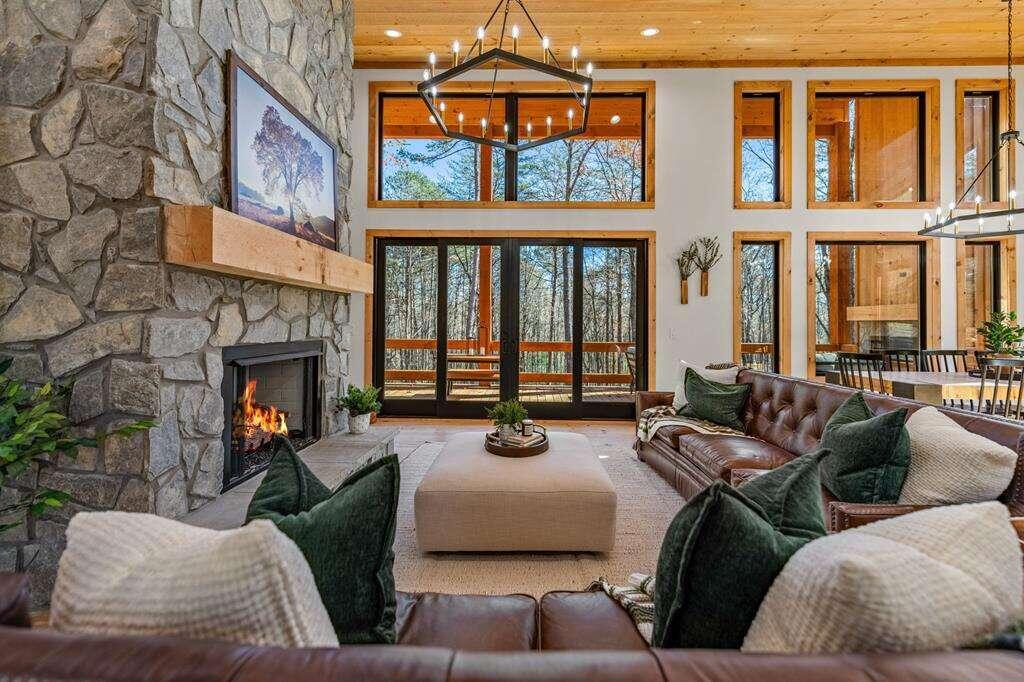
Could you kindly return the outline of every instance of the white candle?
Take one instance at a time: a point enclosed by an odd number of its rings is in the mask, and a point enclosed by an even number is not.
[[[549,37],[543,37],[541,42],[542,48],[542,53],[543,63],[548,64],[548,55],[550,44]]]
[[[435,52],[431,51],[428,56],[428,60],[430,75],[431,79],[435,75],[436,62],[436,56]]]
[[[482,27],[478,27],[477,30],[476,35],[478,43],[478,54],[482,54],[485,35],[485,29]]]
[[[518,24],[513,24],[511,29],[511,33],[513,41],[513,53],[516,54],[518,53],[518,42],[520,34],[520,30]]]
[[[453,62],[453,66],[457,66],[459,62],[460,42],[457,40],[455,40],[452,45]]]
[[[571,48],[571,66],[573,73],[577,72],[577,62],[579,54],[579,48],[574,44]]]

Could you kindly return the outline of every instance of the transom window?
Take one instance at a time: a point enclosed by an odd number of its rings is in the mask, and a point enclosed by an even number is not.
[[[375,182],[371,204],[402,206],[439,202],[454,205],[513,202],[620,206],[650,202],[653,166],[646,147],[650,122],[646,91],[621,93],[593,93],[587,129],[582,135],[542,145],[519,153],[444,137],[423,102],[414,92],[377,92],[376,110],[377,163],[370,173]],[[445,123],[450,127],[516,142],[563,131],[569,126],[568,110],[573,107],[575,118],[583,114],[571,97],[545,93],[509,93],[493,100],[470,92],[443,96]]]

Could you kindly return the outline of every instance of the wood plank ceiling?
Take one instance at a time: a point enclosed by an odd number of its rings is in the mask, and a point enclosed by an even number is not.
[[[539,26],[551,37],[552,48],[561,60],[573,43],[580,45],[584,61],[593,61],[597,68],[646,68],[692,66],[937,65],[1005,63],[1006,3],[998,0],[523,0]],[[476,26],[487,20],[496,0],[355,0],[355,59],[357,67],[421,67],[429,50],[435,50],[446,66],[449,47],[456,37],[465,47],[472,43]],[[523,28],[522,52],[541,53],[521,11],[511,18]],[[1015,14],[1015,38],[1023,24],[1024,4]],[[661,30],[655,37],[641,37],[640,30],[651,26]],[[385,29],[397,29],[404,35],[395,39],[385,36]]]

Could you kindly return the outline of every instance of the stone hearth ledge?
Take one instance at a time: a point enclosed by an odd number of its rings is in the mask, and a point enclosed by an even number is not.
[[[300,457],[323,483],[332,489],[338,485],[356,462],[365,457],[380,454],[392,454],[395,450],[395,440],[400,428],[374,425],[366,434],[338,434],[324,438],[299,452]],[[261,473],[222,494],[204,506],[184,516],[181,521],[199,527],[222,530],[238,527],[243,524],[246,511],[255,491],[266,474]]]

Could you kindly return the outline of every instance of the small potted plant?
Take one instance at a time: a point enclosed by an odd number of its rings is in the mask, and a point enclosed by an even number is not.
[[[349,386],[347,394],[340,396],[337,401],[338,410],[343,409],[348,411],[349,432],[353,434],[363,434],[367,432],[370,424],[371,414],[381,410],[381,405],[378,399],[380,390],[372,385],[362,388],[354,386]]]
[[[997,356],[1008,357],[1016,357],[1018,353],[1018,346],[1024,339],[1024,327],[1017,325],[1017,316],[1015,311],[1003,312],[1004,311],[992,312],[991,319],[982,324],[979,331],[984,339],[986,348]]]
[[[689,278],[693,275],[696,270],[696,260],[698,256],[698,248],[695,243],[691,243],[688,247],[684,248],[676,259],[680,274],[680,304],[688,304],[688,286]]]
[[[487,418],[491,419],[498,432],[499,439],[504,439],[521,431],[522,422],[528,417],[527,411],[518,400],[512,399],[496,403],[492,408],[486,409]]]
[[[723,258],[718,237],[700,237],[697,242],[697,254],[695,258],[695,263],[700,273],[700,296],[707,296],[709,292],[709,272]]]

